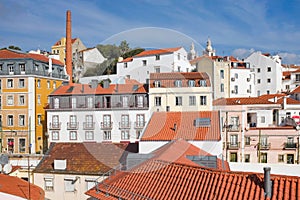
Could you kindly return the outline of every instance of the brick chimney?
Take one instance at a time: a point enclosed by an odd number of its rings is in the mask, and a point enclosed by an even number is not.
[[[67,11],[66,20],[66,62],[65,60],[66,65],[66,69],[67,73],[69,76],[69,82],[72,83],[72,73],[73,75],[72,68],[72,43],[71,26],[71,11],[69,10]]]

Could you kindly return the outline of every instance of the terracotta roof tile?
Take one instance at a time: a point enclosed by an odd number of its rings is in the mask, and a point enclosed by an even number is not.
[[[141,57],[153,55],[157,55],[173,53],[173,52],[177,51],[183,47],[176,47],[174,48],[170,48],[158,49],[150,50],[146,50],[134,56],[135,57]]]
[[[153,159],[162,160],[169,162],[171,162],[190,165],[193,166],[199,166],[198,164],[187,158],[187,156],[212,156],[212,155],[205,151],[197,147],[183,139],[178,139],[172,141],[161,147],[153,152],[154,156]],[[222,159],[217,158],[217,169],[221,170],[225,170],[229,171],[230,169],[228,162],[224,161],[220,160]]]
[[[0,49],[0,59],[19,59],[17,58],[26,59],[32,59],[37,60],[48,63],[49,62],[49,58],[44,55],[38,54],[27,53],[19,52],[14,51],[6,49],[2,49],[1,51]],[[52,58],[52,63],[57,65],[61,65],[63,66],[64,64],[58,60]]]
[[[300,93],[300,86],[299,86],[295,88],[291,93],[291,94]]]
[[[166,73],[150,73],[150,79],[153,80],[167,80],[165,79],[178,80],[185,79],[189,80],[198,79],[205,80],[209,80],[209,75],[205,72],[174,72],[170,73],[164,72]]]
[[[85,193],[97,199],[103,199],[103,193],[111,198],[134,199],[156,199],[156,200],[173,198],[176,199],[235,199],[239,200],[250,199],[271,199],[264,196],[264,181],[263,174],[259,173],[243,172],[228,172],[187,165],[156,160],[152,160],[142,164],[130,171],[116,173],[118,174],[98,184],[98,191],[95,187]],[[285,199],[294,200],[299,198],[300,181],[299,177],[276,175],[271,175],[272,187],[272,199],[281,200]]]
[[[124,59],[120,62],[131,62],[133,59],[133,57],[129,57]]]
[[[47,153],[42,160],[38,165],[34,171],[36,173],[57,173],[80,174],[99,174],[99,175],[108,171],[112,168],[118,165],[122,162],[127,151],[133,152],[137,152],[137,144],[133,143],[123,143],[119,144],[111,143],[52,143]],[[67,159],[67,166],[66,170],[55,170],[53,164],[54,166],[54,160],[64,160]]]
[[[76,84],[62,85],[54,91],[51,95],[73,95],[78,94],[76,95],[81,95],[94,94],[92,95],[99,94],[124,94],[143,93],[147,93],[147,91],[145,85],[138,83],[134,81],[127,81],[131,83],[125,84],[112,84],[107,88],[103,88],[99,83],[96,88],[92,88],[90,84]]]
[[[220,132],[220,128],[219,113],[216,111],[199,111],[195,112],[154,112],[141,138],[141,141],[169,141],[181,138],[187,140],[214,141],[218,141],[221,139]],[[194,124],[197,118],[205,118],[210,119],[210,126],[196,127]],[[173,127],[176,126],[176,128]]]
[[[5,193],[13,195],[24,198],[25,199],[44,200],[45,198],[45,194],[43,190],[39,187],[33,184],[30,184],[30,199],[29,196],[29,183],[26,181],[17,177],[10,176],[8,175],[0,174],[0,193]]]
[[[241,105],[258,104],[277,104],[272,102],[266,99],[258,97],[238,97],[236,98],[220,98],[213,101],[213,105],[215,106],[220,105]]]

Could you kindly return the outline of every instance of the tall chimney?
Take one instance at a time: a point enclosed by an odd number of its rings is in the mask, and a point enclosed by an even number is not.
[[[65,60],[66,65],[66,69],[67,73],[69,76],[69,82],[72,83],[72,74],[73,76],[72,69],[72,44],[71,27],[71,12],[69,9],[67,12],[66,18],[67,16],[66,23],[66,62]]]
[[[271,198],[272,194],[272,183],[270,178],[270,174],[271,168],[269,167],[265,167],[263,168],[264,170],[264,189],[265,197],[267,198]]]

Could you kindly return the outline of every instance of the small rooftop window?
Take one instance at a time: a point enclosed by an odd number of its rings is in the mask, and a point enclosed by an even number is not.
[[[209,118],[196,118],[194,121],[194,126],[199,127],[210,127],[211,123],[211,119]]]

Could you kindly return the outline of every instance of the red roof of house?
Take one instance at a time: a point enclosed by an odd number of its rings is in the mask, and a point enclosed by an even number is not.
[[[36,168],[35,167],[34,173],[57,173],[80,174],[85,174],[100,175],[108,171],[112,168],[116,166],[125,161],[124,153],[132,152],[137,153],[137,144],[133,143],[68,143],[51,143],[51,145],[46,156],[42,159]],[[65,170],[54,170],[54,160],[67,160],[67,166]]]
[[[272,102],[267,100],[268,99],[257,97],[238,97],[236,98],[220,98],[213,101],[213,105],[215,106],[222,105],[241,105],[258,104],[277,104]]]
[[[1,174],[0,175],[0,192],[5,193],[16,196],[26,199],[40,200],[44,200],[45,199],[45,195],[44,190],[37,186],[33,184],[30,184],[26,181],[17,177]],[[29,196],[29,186],[30,188],[30,199]]]
[[[300,198],[300,178],[291,176],[271,175],[272,187],[272,198],[265,197],[263,174],[259,173],[243,172],[231,172],[216,170],[193,166],[156,160],[153,160],[143,163],[130,171],[120,172],[99,184],[97,189],[94,187],[85,193],[97,199],[116,199],[120,198],[125,200],[130,199],[154,199],[158,200],[173,199],[187,199],[191,200],[206,199],[218,199],[216,200],[229,199],[243,200],[246,199],[267,199],[282,200],[284,199],[295,200]]]
[[[300,86],[299,86],[295,88],[291,93],[291,94],[300,93]]]
[[[129,57],[124,59],[120,62],[131,62],[133,59],[133,57]]]
[[[286,71],[282,73],[283,77],[283,80],[290,80],[291,76],[291,72],[290,71]]]
[[[53,45],[56,46],[61,45],[61,40],[59,40]],[[78,38],[72,38],[71,41],[72,45]]]
[[[150,80],[177,80],[188,79],[186,80],[194,79],[198,79],[209,80],[209,75],[205,72],[164,72],[162,73],[150,73]]]
[[[181,138],[187,140],[210,141],[218,141],[221,139],[220,130],[220,124],[219,113],[216,111],[198,111],[194,112],[155,112],[149,121],[144,133],[141,138],[141,141],[169,141]],[[195,121],[199,119],[202,120],[203,119],[209,119],[209,125],[206,125],[197,127],[194,125]]]
[[[112,84],[107,88],[103,88],[99,83],[96,88],[92,88],[90,84],[78,84],[62,85],[54,91],[51,95],[82,95],[93,94],[91,95],[100,94],[123,94],[127,93],[131,94],[136,93],[147,93],[146,89],[144,85],[139,83],[139,84],[132,82],[128,84]]]
[[[150,50],[146,50],[134,56],[135,57],[141,57],[153,55],[167,54],[172,53],[176,51],[177,51],[183,47],[176,47],[174,48],[170,48],[158,49]]]
[[[38,54],[26,53],[13,51],[8,49],[3,49],[1,50],[0,51],[0,59],[32,59],[37,60],[48,63],[49,62],[49,58],[44,55]],[[52,58],[52,63],[57,65],[61,65],[63,66],[64,64],[58,60]]]
[[[205,151],[197,147],[183,139],[178,139],[170,142],[156,150],[152,153],[156,156],[152,158],[158,160],[163,160],[169,162],[176,163],[185,164],[193,166],[199,166],[198,164],[187,158],[187,156],[212,156],[212,155]],[[228,162],[217,158],[217,169],[229,171],[230,169]]]

